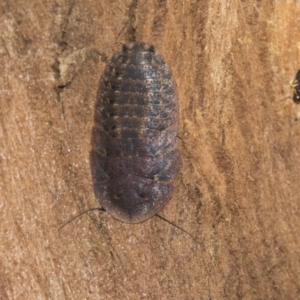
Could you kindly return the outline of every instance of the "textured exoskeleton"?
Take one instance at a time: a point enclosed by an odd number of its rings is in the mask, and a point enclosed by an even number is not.
[[[92,133],[91,167],[95,193],[103,208],[111,215],[117,219],[129,223],[136,223],[144,221],[156,214],[169,200],[173,191],[173,182],[179,168],[179,153],[177,146],[178,113],[176,87],[170,69],[160,54],[154,50],[154,47],[141,43],[130,43],[120,52],[114,55],[106,68],[100,84],[95,111],[95,123]]]

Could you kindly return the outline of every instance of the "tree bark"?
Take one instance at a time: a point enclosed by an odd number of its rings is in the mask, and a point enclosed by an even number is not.
[[[78,1],[74,0],[22,1],[2,0],[0,6],[0,218],[0,299],[270,299],[298,299],[300,294],[300,220],[299,216],[300,128],[299,117],[300,107],[287,98],[293,94],[289,83],[299,67],[299,21],[300,5],[295,1],[222,1],[128,0]],[[94,195],[89,161],[90,143],[98,84],[106,64],[115,51],[120,51],[122,43],[142,41],[155,46],[170,66],[176,81],[179,99],[181,168],[175,184],[175,194],[160,214],[196,237],[197,243],[185,233],[156,217],[136,225],[121,223],[104,212],[91,212],[74,220],[58,232],[59,227],[80,211],[100,206]]]

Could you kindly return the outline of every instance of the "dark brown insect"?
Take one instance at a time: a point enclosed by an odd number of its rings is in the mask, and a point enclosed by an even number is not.
[[[299,104],[300,102],[300,69],[299,69],[294,80],[291,84],[294,89],[293,100],[295,103]]]
[[[122,52],[115,54],[106,68],[100,84],[95,111],[95,123],[92,133],[91,167],[95,193],[102,207],[111,215],[117,219],[129,223],[136,223],[144,221],[156,214],[170,199],[173,191],[173,181],[178,171],[179,163],[179,152],[177,148],[177,133],[178,115],[176,86],[169,68],[160,54],[154,50],[154,47],[141,43],[131,43],[123,48]]]

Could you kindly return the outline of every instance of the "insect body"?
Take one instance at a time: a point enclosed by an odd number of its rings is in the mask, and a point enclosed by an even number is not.
[[[300,103],[300,69],[299,69],[294,80],[291,84],[294,89],[293,100],[296,104]]]
[[[95,193],[102,207],[111,215],[117,219],[129,223],[136,223],[144,221],[156,214],[169,200],[173,191],[173,181],[177,173],[179,165],[179,152],[177,148],[177,131],[178,115],[176,87],[169,68],[159,53],[155,51],[154,47],[141,43],[131,43],[123,48],[122,52],[115,54],[106,68],[100,84],[95,111],[95,123],[92,133],[91,167]]]

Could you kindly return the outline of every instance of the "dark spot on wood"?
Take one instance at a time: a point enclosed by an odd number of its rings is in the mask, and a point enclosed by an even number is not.
[[[298,104],[300,103],[300,69],[299,69],[294,80],[292,84],[293,88],[294,88],[293,101]]]

